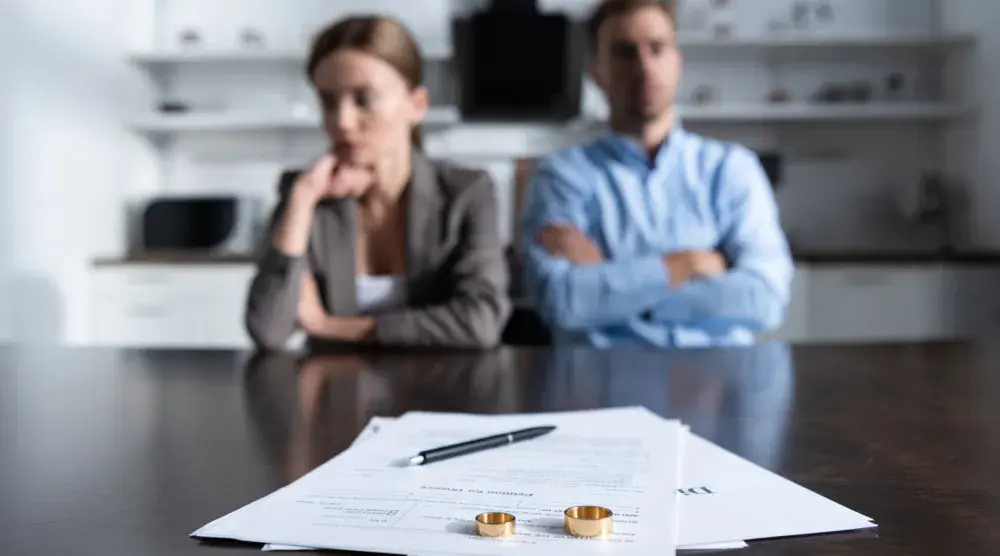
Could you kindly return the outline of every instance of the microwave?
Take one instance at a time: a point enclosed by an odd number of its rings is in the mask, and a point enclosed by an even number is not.
[[[251,254],[257,246],[259,235],[262,231],[261,204],[259,199],[234,195],[229,196],[153,198],[142,207],[139,216],[139,249],[145,252],[166,252],[189,251],[210,252],[220,254]]]

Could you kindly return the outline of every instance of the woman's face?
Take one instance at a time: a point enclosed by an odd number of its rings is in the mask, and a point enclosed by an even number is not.
[[[316,68],[313,78],[323,112],[324,129],[331,140],[337,159],[352,165],[371,166],[383,153],[409,147],[413,127],[419,124],[427,109],[428,99],[426,90],[422,87],[412,90],[401,74],[391,65],[378,57],[356,50],[341,50],[328,55]]]

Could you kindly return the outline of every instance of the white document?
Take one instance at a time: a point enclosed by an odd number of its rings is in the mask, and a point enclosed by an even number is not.
[[[697,545],[685,547],[678,547],[676,551],[707,552],[745,548],[749,545],[741,540],[736,542],[714,543],[702,545]],[[263,547],[261,551],[312,551],[318,549],[286,545],[267,544]],[[454,555],[434,555],[437,556],[456,556]]]
[[[739,539],[748,540],[816,534],[871,528],[876,526],[869,518],[754,464],[692,433],[685,441],[684,482],[680,494],[680,539],[682,544],[697,544]]]
[[[371,418],[369,422],[352,442],[350,446],[354,446],[362,442],[378,432],[384,427],[395,421],[394,417],[380,417],[376,416]],[[712,543],[703,545],[685,546],[679,546],[676,550],[683,551],[705,551],[726,550],[744,548],[748,546],[744,541],[734,541],[733,542],[717,543]],[[262,549],[264,551],[300,551],[315,550],[314,548],[285,545],[266,544]],[[683,471],[679,474],[683,477]]]
[[[691,434],[685,439],[684,446],[679,508],[678,550],[697,549],[706,545],[712,549],[718,549],[733,541],[744,547],[742,541],[747,540],[828,533],[877,527],[870,518],[843,506],[736,455],[696,435]],[[375,434],[392,420],[380,417],[371,423],[359,436],[356,442]],[[650,411],[647,416],[660,418]]]
[[[681,450],[683,463],[680,467],[678,550],[717,549],[747,546],[745,540],[807,535],[872,528],[877,526],[869,517],[852,510],[734,454],[699,436],[686,432]],[[361,442],[391,423],[393,418],[372,418],[355,442]],[[661,419],[658,415],[643,409],[648,418]]]
[[[311,547],[406,554],[453,554],[489,556],[514,549],[520,554],[544,556],[603,554],[671,554],[676,543],[675,528],[662,526],[676,521],[678,448],[683,430],[678,422],[650,418],[641,407],[587,412],[483,417],[414,412],[286,487],[195,532],[192,536]],[[537,439],[419,467],[402,467],[399,461],[426,448],[545,423],[558,426],[558,430]],[[614,535],[598,541],[577,539],[563,532],[563,509],[580,503],[608,506],[616,515]],[[472,518],[483,511],[508,511],[518,516],[518,535],[502,539],[485,539],[476,535]]]

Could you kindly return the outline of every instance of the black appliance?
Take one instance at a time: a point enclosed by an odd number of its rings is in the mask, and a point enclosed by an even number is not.
[[[475,13],[468,18],[453,20],[453,36],[460,112],[465,121],[564,121],[579,116],[585,56],[582,26],[573,22],[566,14],[540,12],[535,0],[493,0],[488,10]]]
[[[777,152],[757,152],[757,156],[773,188],[777,189],[782,184],[783,174],[783,158],[781,154]]]
[[[141,234],[139,247],[143,252],[170,251],[208,251],[226,254],[243,254],[252,252],[256,245],[260,224],[258,216],[260,205],[257,199],[238,196],[221,196],[217,197],[180,197],[151,199],[142,210],[140,217]]]

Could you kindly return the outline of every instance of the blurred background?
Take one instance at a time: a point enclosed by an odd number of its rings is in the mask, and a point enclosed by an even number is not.
[[[2,181],[0,339],[17,342],[142,347],[241,348],[251,345],[241,323],[245,291],[253,271],[252,252],[275,200],[280,173],[309,164],[324,147],[317,106],[303,72],[304,57],[312,32],[332,20],[360,9],[395,15],[420,39],[434,105],[424,126],[428,154],[487,169],[496,181],[503,240],[515,242],[520,197],[535,160],[560,147],[587,141],[603,131],[607,109],[600,93],[585,76],[586,46],[581,24],[597,0],[368,0],[362,4],[339,0],[6,0],[0,3],[0,177]],[[995,154],[1000,121],[1000,3],[981,0],[680,0],[678,20],[686,67],[679,100],[684,127],[721,139],[741,141],[757,152],[772,179],[798,269],[788,321],[777,336],[794,343],[929,341],[996,336],[1000,331],[1000,218],[1000,157]],[[498,28],[494,10],[506,10],[543,24]]]

